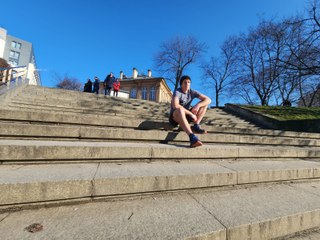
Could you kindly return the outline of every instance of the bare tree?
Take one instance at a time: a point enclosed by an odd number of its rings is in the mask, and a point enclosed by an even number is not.
[[[9,68],[10,66],[5,59],[1,58],[0,59],[0,68]]]
[[[283,70],[282,66],[280,63],[279,58],[283,53],[284,46],[283,41],[283,34],[281,26],[270,21],[264,21],[259,24],[257,28],[252,28],[247,35],[243,34],[239,37],[237,53],[237,66],[238,64],[237,76],[233,82],[233,85],[238,86],[239,90],[243,98],[250,99],[250,101],[256,98],[250,95],[253,93],[258,97],[261,105],[268,105],[271,97],[274,95],[277,90],[277,81]]]
[[[250,104],[255,104],[259,102],[262,105],[269,105],[271,98],[278,104],[290,103],[299,100],[306,106],[312,106],[312,102],[317,100],[320,84],[319,80],[320,70],[320,0],[313,0],[310,4],[308,13],[308,17],[304,18],[298,15],[281,21],[267,20],[261,21],[257,27],[253,27],[245,34],[241,34],[235,38],[236,44],[232,52],[232,61],[228,61],[227,55],[220,54],[219,58],[212,57],[211,61],[202,66],[206,77],[210,78],[212,83],[211,87],[215,89],[216,101],[217,106],[219,103],[219,97],[224,90],[224,86],[228,85],[228,91],[234,96],[238,96]]]
[[[301,80],[301,76],[297,75],[296,73],[289,70],[288,71],[282,74],[277,80],[278,92],[279,93],[275,95],[276,98],[280,98],[281,100],[281,104],[288,103],[288,102],[292,103],[297,101],[299,97],[298,98],[298,93],[299,81]]]
[[[219,106],[219,100],[222,93],[230,83],[232,77],[235,71],[235,55],[237,43],[237,38],[233,37],[228,37],[230,38],[226,39],[220,47],[221,52],[219,57],[211,57],[210,62],[204,63],[201,67],[205,78],[204,85],[207,85],[209,89],[213,87],[216,108]]]
[[[309,75],[311,76],[304,76],[300,77],[298,82],[299,88],[300,97],[299,101],[299,105],[302,106],[308,107],[312,107],[319,97],[320,81],[320,80],[319,76],[313,75],[314,76]]]
[[[180,37],[178,36],[170,40],[161,44],[159,52],[155,56],[154,60],[156,68],[164,76],[174,85],[174,90],[178,88],[179,80],[185,71],[191,64],[196,63],[202,54],[207,48],[205,44],[199,42],[194,36]]]
[[[57,88],[71,90],[80,91],[81,89],[82,84],[81,83],[78,79],[73,77],[68,77],[70,76],[66,75],[63,77],[61,77],[57,74],[56,73],[55,78],[57,83],[56,86]]]
[[[290,55],[286,58],[281,60],[285,62],[288,66],[288,68],[295,70],[299,70],[301,73],[301,75],[320,75],[320,0],[314,0],[309,2],[308,11],[308,16],[305,18],[299,16],[286,20],[286,23],[291,35],[287,45]]]
[[[315,97],[313,94],[317,91],[317,87],[319,83],[320,67],[320,11],[319,13],[320,5],[320,0],[309,1],[310,4],[308,8],[308,16],[305,18],[298,16],[285,20],[284,23],[286,26],[286,55],[280,57],[280,60],[289,74],[295,78],[291,85],[293,87],[297,84],[297,91],[300,96],[299,105],[311,106]]]

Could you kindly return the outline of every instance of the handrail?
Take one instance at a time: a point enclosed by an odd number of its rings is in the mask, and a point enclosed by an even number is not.
[[[27,66],[17,66],[19,67],[1,68],[0,69],[0,95],[5,93],[11,89],[23,84],[27,84],[29,82],[27,78]]]

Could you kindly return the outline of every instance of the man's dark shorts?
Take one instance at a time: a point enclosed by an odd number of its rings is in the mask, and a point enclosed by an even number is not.
[[[170,124],[175,127],[177,127],[179,124],[174,120],[173,115],[173,111],[171,114],[170,112],[169,120]],[[194,121],[192,117],[190,115],[186,115],[187,121],[190,123]],[[188,110],[190,111],[193,109]]]

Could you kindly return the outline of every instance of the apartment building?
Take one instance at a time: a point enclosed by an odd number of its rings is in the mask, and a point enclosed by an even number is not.
[[[36,61],[33,48],[32,43],[13,36],[7,34],[7,30],[0,27],[0,57],[6,60],[11,66],[13,70],[24,69],[26,72],[26,77],[28,80],[29,84],[37,85],[41,85],[40,73],[37,69],[36,65]]]

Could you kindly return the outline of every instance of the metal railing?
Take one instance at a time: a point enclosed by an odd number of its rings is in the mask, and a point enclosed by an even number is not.
[[[5,93],[11,89],[12,89],[20,85],[27,84],[28,84],[27,71],[28,71],[26,66],[17,66],[19,67],[1,68],[0,69],[0,95]]]

